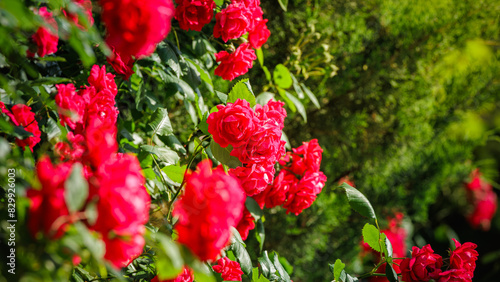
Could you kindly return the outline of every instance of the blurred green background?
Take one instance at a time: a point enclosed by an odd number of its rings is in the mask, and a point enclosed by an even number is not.
[[[500,156],[499,70],[500,42],[500,2],[495,0],[477,1],[448,0],[442,1],[370,1],[289,0],[287,13],[280,8],[278,1],[261,1],[272,35],[264,48],[265,65],[272,71],[275,65],[283,64],[319,98],[320,109],[305,97],[308,123],[298,114],[289,114],[285,130],[294,147],[315,137],[324,149],[322,168],[328,177],[328,183],[313,206],[297,217],[285,215],[284,209],[266,210],[266,238],[265,249],[276,250],[294,266],[293,281],[325,281],[332,277],[327,265],[340,257],[351,273],[361,273],[373,265],[362,264],[359,258],[361,229],[367,220],[351,210],[336,182],[348,175],[373,204],[385,227],[384,219],[398,211],[405,213],[404,227],[409,231],[408,249],[430,243],[435,251],[446,257],[451,238],[478,243],[479,260],[473,281],[492,281],[500,275],[500,218],[496,216],[489,231],[475,230],[468,225],[465,216],[469,211],[464,186],[472,170],[477,167],[498,191]],[[270,91],[262,68],[255,66],[249,74],[255,93]]]

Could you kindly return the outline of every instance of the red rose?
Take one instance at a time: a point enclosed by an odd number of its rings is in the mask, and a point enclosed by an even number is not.
[[[253,65],[253,61],[257,58],[253,49],[249,48],[250,46],[247,42],[239,46],[233,53],[229,53],[225,51],[220,52],[215,54],[216,61],[220,63],[215,70],[214,74],[219,76],[226,80],[230,81],[239,76],[246,74]]]
[[[88,79],[88,83],[96,88],[96,92],[100,92],[107,89],[112,96],[113,100],[117,93],[117,86],[114,79],[114,75],[106,72],[106,67],[102,66],[100,69],[98,65],[94,65],[91,70]]]
[[[470,276],[468,272],[463,269],[450,269],[450,270],[443,272],[439,273],[439,276],[437,280],[439,282],[462,282],[460,281],[466,282],[470,282],[472,281],[472,277]]]
[[[262,193],[265,193],[264,199],[265,201],[265,207],[270,208],[284,204],[287,198],[289,191],[295,190],[295,186],[297,185],[299,181],[296,176],[292,173],[286,170],[281,170],[278,175],[274,180],[273,185],[269,185],[267,189]]]
[[[137,157],[127,154],[115,154],[99,166],[94,176],[95,180],[90,182],[98,187],[92,187],[92,194],[97,194],[98,198],[97,207],[97,211],[98,215],[95,223],[91,228],[102,234],[106,246],[105,259],[109,260],[117,268],[126,266],[135,258],[141,254],[145,242],[142,236],[145,231],[144,223],[145,225],[149,218],[150,197],[145,188],[145,179],[142,174],[140,165]]]
[[[66,137],[69,143],[70,144],[63,142],[59,142],[55,144],[54,149],[55,153],[60,156],[62,161],[68,160],[73,161],[81,161],[83,156],[86,152],[85,141],[85,137],[80,134],[73,134],[73,132],[68,132]]]
[[[412,249],[412,258],[408,258],[403,260],[400,265],[402,276],[402,280],[406,282],[423,281],[428,281],[431,279],[438,279],[441,268],[443,264],[441,255],[435,254],[430,245],[429,244],[420,249],[414,246]]]
[[[112,66],[116,73],[117,73],[122,76],[127,81],[134,72],[132,68],[135,62],[135,60],[130,57],[123,57],[119,54],[115,52],[111,55],[112,56],[107,58],[107,62]]]
[[[86,119],[86,124],[94,123],[107,124],[115,125],[116,123],[119,111],[115,106],[115,100],[111,97],[113,97],[109,90],[103,90],[95,95],[90,102],[87,108]]]
[[[263,107],[259,104],[256,105],[255,110],[257,117],[261,120],[269,120],[281,131],[284,127],[284,120],[287,115],[287,113],[284,107],[284,102],[280,101],[276,101],[270,100]]]
[[[258,120],[255,116],[255,113],[246,100],[238,99],[233,103],[228,103],[226,106],[222,105],[217,106],[218,111],[210,114],[207,119],[208,126],[208,130],[213,136],[214,141],[224,148],[230,145],[237,147],[244,145],[254,133],[258,124]]]
[[[288,191],[287,196],[286,203],[282,206],[287,209],[287,213],[293,213],[297,215],[307,208],[310,207],[324,186],[327,179],[325,175],[321,172],[315,172],[307,171],[297,185],[293,187]]]
[[[173,279],[161,280],[159,280],[158,276],[156,276],[150,281],[153,282],[193,282],[194,280],[194,276],[192,271],[186,267],[185,266],[181,274],[179,274],[179,276]]]
[[[106,43],[113,48],[123,57],[130,57],[134,56],[137,58],[150,55],[154,50],[157,44],[166,37],[170,30],[171,24],[171,20],[174,15],[174,6],[171,0],[100,0],[102,11],[101,17],[107,28],[107,32]]]
[[[251,17],[252,21],[251,26],[249,26],[248,30],[252,30],[254,27],[256,21],[261,20],[262,20],[263,12],[260,6],[260,0],[232,0],[231,3],[236,4],[244,5],[249,10],[252,15]]]
[[[220,10],[222,11],[216,14],[216,23],[214,27],[214,37],[218,38],[222,36],[222,40],[226,42],[231,39],[239,38],[249,30],[253,25],[253,18],[252,11],[243,4],[237,3],[232,3],[227,8]]]
[[[34,238],[38,232],[42,232],[50,238],[55,239],[59,238],[65,233],[69,219],[60,218],[69,215],[64,196],[65,190],[64,184],[71,171],[71,163],[64,163],[54,167],[48,157],[44,157],[37,162],[36,169],[37,176],[41,185],[41,190],[29,189],[26,196],[30,199],[31,204],[29,209],[28,228]]]
[[[55,101],[58,106],[58,112],[60,117],[60,121],[63,126],[68,125],[71,129],[75,129],[78,123],[82,124],[84,120],[85,110],[86,104],[84,100],[81,96],[76,93],[76,90],[73,84],[57,84],[56,87],[58,92],[55,98]]]
[[[12,114],[11,118],[13,118],[11,121],[17,126],[23,126],[24,130],[33,134],[34,135],[23,139],[16,139],[16,144],[24,149],[25,146],[29,146],[32,153],[33,151],[33,147],[37,145],[41,140],[41,131],[39,130],[38,123],[35,119],[35,114],[31,111],[31,107],[22,104],[18,104],[11,107]]]
[[[201,31],[203,27],[211,21],[213,17],[216,5],[213,0],[176,0],[177,6],[175,9],[175,19],[179,21],[180,28],[184,30],[190,30]]]
[[[218,260],[216,265],[212,266],[213,270],[218,273],[221,273],[221,276],[224,281],[242,281],[242,277],[240,277],[244,274],[239,263],[235,261],[231,261],[229,258],[225,257]]]
[[[319,145],[317,139],[313,139],[308,142],[303,142],[302,146],[293,149],[293,153],[296,154],[303,155],[303,161],[308,170],[315,171],[319,171],[322,158],[322,154],[323,150]]]
[[[275,170],[273,164],[267,165],[251,164],[245,167],[238,167],[234,169],[230,169],[229,173],[237,178],[241,181],[241,185],[244,190],[247,196],[251,196],[259,193],[266,189],[267,185],[273,181]]]
[[[262,20],[256,21],[256,23],[254,27],[250,32],[249,30],[248,40],[253,48],[257,49],[259,48],[266,43],[271,33],[267,27],[266,23],[268,22],[267,18]]]
[[[488,184],[486,182],[481,179],[481,174],[478,168],[477,168],[470,174],[471,180],[466,186],[470,191],[482,189],[484,186],[484,184]]]
[[[240,234],[240,235],[244,241],[248,238],[249,231],[255,228],[255,220],[254,218],[248,210],[246,207],[243,212],[243,215],[240,221],[236,227],[236,228]]]
[[[58,35],[58,28],[57,23],[53,17],[51,12],[48,11],[46,7],[42,7],[34,13],[41,16],[45,22],[46,27],[40,27],[32,37],[32,39],[37,46],[37,50],[36,53],[41,57],[57,52],[57,47],[59,38]],[[28,50],[26,55],[29,57],[34,57],[34,53]]]
[[[117,151],[118,147],[116,139],[117,129],[115,125],[109,123],[105,124],[101,124],[97,119],[95,122],[89,124],[86,129],[85,134],[85,143],[87,150],[87,155],[85,156],[88,162],[90,163],[96,168],[100,167],[101,164],[105,162]]]
[[[241,218],[244,206],[245,198],[244,192],[240,185],[238,180],[232,176],[226,174],[221,166],[212,170],[210,160],[205,160],[200,162],[195,172],[191,172],[186,175],[186,182],[184,193],[181,197],[174,205],[173,215],[178,217],[179,219],[175,226],[175,230],[179,234],[178,239],[179,243],[186,245],[189,249],[203,261],[210,260],[215,260],[219,255],[221,251],[229,242],[231,234],[230,227],[237,225]]]
[[[492,189],[480,194],[484,198],[479,199],[476,203],[473,211],[467,218],[468,221],[473,228],[480,228],[486,231],[490,229],[491,221],[495,214],[497,209],[497,195]]]
[[[463,243],[465,244],[460,244],[457,240],[453,239],[456,248],[450,254],[450,268],[455,269],[463,269],[469,273],[470,278],[473,278],[473,273],[476,267],[476,261],[478,258],[478,252],[475,250],[477,246],[476,244],[469,242]]]

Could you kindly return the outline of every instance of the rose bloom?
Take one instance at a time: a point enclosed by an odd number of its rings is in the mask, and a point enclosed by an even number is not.
[[[32,39],[37,46],[36,53],[41,57],[57,52],[57,47],[59,38],[58,35],[58,28],[57,23],[53,17],[51,12],[48,11],[46,7],[42,7],[34,13],[41,16],[45,22],[46,27],[39,27],[35,34],[32,37]],[[26,55],[31,58],[36,54],[28,50]]]
[[[57,84],[56,87],[58,92],[55,98],[55,101],[58,106],[58,112],[60,117],[60,121],[63,126],[68,125],[71,129],[75,129],[78,123],[82,124],[84,120],[85,111],[86,105],[85,100],[81,96],[77,94],[74,84]]]
[[[299,181],[294,174],[289,172],[286,170],[281,170],[278,175],[274,180],[273,185],[269,185],[267,189],[262,193],[255,196],[254,199],[260,204],[261,202],[259,198],[261,197],[267,208],[272,208],[284,204],[287,198],[289,191],[294,190]]]
[[[225,51],[220,52],[215,54],[216,61],[220,63],[215,70],[214,74],[219,76],[226,80],[232,81],[236,77],[246,74],[253,65],[253,61],[257,58],[253,49],[249,48],[251,46],[247,43],[242,43],[233,53],[229,53]]]
[[[319,145],[317,139],[313,139],[308,142],[303,142],[303,145],[297,148],[294,148],[293,151],[294,154],[298,154],[303,156],[303,161],[308,170],[315,171],[319,171],[322,158],[322,154],[323,150]]]
[[[497,209],[497,195],[492,189],[481,194],[483,198],[478,200],[475,204],[474,210],[467,218],[468,221],[473,228],[480,228],[485,231],[489,230],[491,225],[491,221],[495,214]]]
[[[275,171],[274,166],[269,164],[267,165],[251,164],[246,167],[244,166],[229,170],[229,173],[239,179],[242,187],[247,195],[250,196],[260,193],[265,190],[268,184],[272,183]]]
[[[450,268],[457,269],[463,269],[468,272],[471,279],[473,277],[473,273],[476,267],[476,261],[478,258],[478,252],[475,250],[477,246],[476,244],[469,242],[463,243],[465,244],[460,244],[457,240],[453,239],[456,248],[450,254]]]
[[[37,145],[41,140],[41,132],[39,129],[38,123],[35,119],[35,114],[31,111],[31,107],[22,104],[18,104],[11,107],[12,114],[7,114],[11,120],[14,125],[23,127],[24,130],[33,134],[33,136],[27,137],[23,139],[16,139],[16,144],[24,149],[25,146],[28,146],[33,153],[33,147]],[[6,109],[2,111],[9,112]]]
[[[36,163],[36,173],[41,185],[41,189],[37,190],[32,188],[27,191],[27,197],[30,201],[30,205],[28,213],[28,229],[34,238],[39,231],[53,239],[58,239],[64,234],[68,226],[69,217],[66,221],[60,218],[69,215],[64,196],[65,190],[64,184],[71,171],[71,163],[63,163],[54,167],[48,157],[43,157]]]
[[[249,209],[245,208],[241,219],[236,228],[240,234],[240,235],[244,241],[248,238],[249,231],[255,228],[255,220],[254,218],[248,210]]]
[[[235,261],[231,261],[229,258],[225,257],[218,260],[217,259],[217,264],[212,266],[213,270],[218,273],[220,273],[223,280],[226,281],[242,281],[242,277],[240,277],[244,274],[239,263]]]
[[[85,139],[84,135],[78,134],[75,135],[71,130],[66,136],[68,143],[63,142],[59,142],[54,145],[54,151],[56,155],[60,156],[60,161],[81,161],[84,154],[86,154]]]
[[[286,203],[282,206],[287,209],[286,213],[293,213],[296,215],[300,214],[303,210],[311,206],[317,196],[321,191],[325,184],[327,177],[321,172],[315,172],[307,171],[300,181],[288,191],[287,196]]]
[[[208,127],[208,131],[212,134],[214,141],[224,148],[230,145],[237,147],[244,145],[254,133],[259,122],[255,115],[255,114],[249,103],[246,100],[238,99],[233,103],[227,103],[227,105],[218,105],[217,107],[218,111],[210,114],[207,119]]]
[[[434,252],[429,244],[420,249],[414,246],[412,249],[412,258],[407,258],[402,261],[400,265],[402,276],[402,280],[406,282],[423,281],[428,281],[431,279],[438,279],[441,268],[443,264],[442,257]]]
[[[219,255],[222,249],[227,246],[230,240],[231,233],[230,228],[236,226],[240,220],[244,209],[245,195],[237,179],[225,173],[224,169],[220,166],[212,170],[212,164],[210,160],[205,160],[199,163],[196,171],[187,173],[186,178],[186,183],[183,195],[174,205],[173,215],[179,218],[174,227],[178,235],[178,242],[188,247],[202,261],[215,260]]]
[[[171,20],[174,15],[174,6],[172,0],[99,0],[102,10],[101,17],[107,28],[107,32],[106,43],[123,57],[134,57],[138,58],[150,55],[156,47],[156,44],[165,38],[169,32],[171,27]]]
[[[450,270],[443,272],[439,273],[439,277],[436,282],[462,282],[460,281],[466,282],[470,282],[472,281],[472,277],[470,275],[466,270],[462,269],[450,269]]]
[[[213,0],[176,0],[177,6],[175,9],[175,19],[179,21],[180,28],[184,30],[189,30],[200,31],[206,24],[210,23],[213,17],[216,5]]]
[[[90,123],[85,132],[85,145],[87,149],[87,154],[85,154],[85,160],[92,164],[94,168],[99,168],[101,164],[105,162],[112,157],[114,153],[118,150],[118,145],[116,139],[117,133],[117,129],[115,125],[109,123],[105,124],[101,124],[98,120],[93,121],[95,122]]]
[[[262,19],[255,22],[254,28],[250,31],[249,30],[248,41],[249,41],[252,48],[258,49],[259,48],[266,43],[271,33],[267,27],[266,23],[269,21],[266,19]]]
[[[276,101],[270,100],[264,105],[257,104],[255,107],[255,112],[257,116],[260,120],[270,120],[275,126],[281,130],[284,128],[284,120],[287,115],[287,113],[284,107],[284,102],[280,101]]]
[[[133,67],[135,60],[130,57],[125,57],[113,51],[113,54],[109,57],[107,58],[107,62],[112,66],[116,73],[117,73],[121,76],[127,81],[134,72]]]
[[[220,10],[222,11],[216,14],[216,23],[214,27],[214,37],[218,38],[221,37],[224,42],[226,42],[231,39],[239,38],[249,30],[253,25],[253,18],[252,11],[244,5],[239,3],[232,3],[227,8]]]
[[[184,267],[183,271],[176,278],[172,279],[160,280],[157,275],[150,281],[152,282],[193,282],[194,280],[194,276],[192,271],[186,267]]]
[[[94,65],[91,70],[88,79],[88,83],[96,89],[96,92],[100,92],[107,89],[112,96],[113,100],[117,93],[117,86],[114,79],[114,75],[106,72],[106,66],[99,67],[98,65]]]

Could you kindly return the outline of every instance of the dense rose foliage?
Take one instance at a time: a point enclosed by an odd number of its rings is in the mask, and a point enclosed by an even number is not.
[[[415,246],[412,249],[412,257],[404,259],[401,263],[400,267],[402,275],[402,280],[406,282],[423,281],[428,281],[431,279],[438,279],[441,268],[443,264],[442,257],[439,255],[434,253],[430,245],[426,245],[421,249]]]
[[[212,170],[211,165],[211,161],[205,160],[198,164],[197,170],[186,175],[186,182],[184,193],[181,197],[174,205],[173,215],[178,217],[179,219],[175,226],[175,230],[179,233],[178,241],[186,246],[202,260],[215,260],[223,249],[229,242],[231,234],[230,227],[236,227],[241,218],[244,206],[245,196],[238,179],[225,173],[222,167],[218,167]]]
[[[153,52],[157,44],[166,37],[170,30],[171,24],[171,20],[174,15],[174,6],[171,0],[99,0],[102,10],[101,17],[107,29],[106,43],[113,48],[123,58],[148,56]]]
[[[469,275],[471,279],[473,277],[473,273],[476,267],[476,261],[478,258],[478,252],[475,250],[477,246],[476,244],[469,242],[462,244],[457,241],[458,240],[453,239],[455,246],[455,250],[451,251],[450,256],[450,268],[457,269],[464,269]]]
[[[61,217],[66,217],[69,213],[66,205],[64,196],[65,190],[64,184],[70,173],[72,167],[71,163],[65,163],[54,166],[48,157],[43,157],[36,165],[36,173],[41,185],[41,189],[36,189],[32,188],[27,191],[27,196],[30,200],[30,204],[28,220],[28,226],[29,230],[34,237],[40,231],[50,238],[55,239],[60,238],[65,232],[67,228],[69,220]]]
[[[253,18],[252,11],[243,4],[238,3],[231,4],[220,12],[216,14],[216,23],[214,29],[214,37],[218,38],[221,37],[224,42],[226,42],[231,39],[234,39],[239,37],[246,33],[253,25]]]
[[[181,29],[186,30],[190,30],[201,31],[202,28],[212,20],[214,14],[214,10],[216,6],[215,2],[212,0],[176,0],[177,6],[175,9],[175,19],[179,21],[179,25]]]
[[[35,34],[32,37],[33,42],[38,46],[36,52],[27,51],[27,57],[34,57],[35,53],[36,53],[41,57],[57,52],[57,47],[59,38],[58,35],[58,27],[57,23],[53,17],[51,12],[48,11],[46,7],[42,7],[38,10],[34,12],[41,16],[45,22],[45,26],[39,27]]]
[[[258,125],[259,120],[256,117],[254,112],[249,103],[246,100],[238,99],[233,103],[227,103],[227,105],[218,105],[217,107],[218,111],[210,114],[207,119],[208,127],[208,131],[212,134],[214,141],[224,148],[230,145],[234,147],[243,146],[254,133]]]
[[[212,266],[213,270],[218,273],[220,273],[223,280],[226,281],[242,281],[242,277],[240,277],[244,274],[239,263],[235,261],[231,261],[229,258],[225,257],[218,260],[217,259],[217,264]]]
[[[221,51],[215,54],[216,61],[220,63],[215,70],[214,74],[219,76],[226,80],[232,81],[236,77],[246,74],[253,65],[253,61],[257,58],[253,49],[249,48],[250,46],[247,42],[239,46],[234,52],[230,53],[225,51]]]

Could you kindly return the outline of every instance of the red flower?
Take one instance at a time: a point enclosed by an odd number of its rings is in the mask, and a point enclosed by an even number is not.
[[[180,28],[184,30],[190,30],[201,31],[202,28],[212,20],[214,14],[214,10],[216,6],[215,2],[212,0],[176,0],[177,6],[175,9],[175,19],[179,21]]]
[[[298,184],[290,189],[287,194],[286,203],[282,206],[287,209],[287,213],[293,213],[297,215],[307,208],[310,207],[324,186],[327,179],[325,175],[321,172],[315,172],[307,171]]]
[[[244,145],[254,133],[258,124],[258,120],[255,116],[255,114],[249,103],[246,100],[238,99],[233,103],[227,103],[227,106],[221,105],[217,106],[218,111],[210,114],[207,120],[208,126],[208,130],[213,136],[214,141],[224,148],[230,145],[237,147]]]
[[[239,263],[235,261],[231,261],[229,258],[225,257],[218,260],[217,259],[217,264],[213,266],[212,267],[215,272],[220,273],[221,273],[221,276],[224,281],[242,281],[242,277],[241,277],[244,273],[242,272],[241,267]]]
[[[267,27],[266,23],[269,21],[266,19],[262,19],[257,21],[254,27],[250,32],[249,30],[248,40],[253,48],[257,49],[259,48],[266,43],[271,33]]]
[[[115,106],[115,101],[110,91],[106,89],[97,93],[92,99],[88,105],[87,109],[86,124],[87,126],[91,123],[108,124],[115,125],[116,123],[119,111]]]
[[[60,117],[60,121],[62,125],[68,125],[71,129],[75,129],[78,123],[82,124],[84,121],[85,110],[86,104],[84,100],[81,96],[76,93],[76,90],[73,84],[59,84],[55,86],[57,87],[58,92],[55,98],[55,101],[58,106],[58,112]]]
[[[88,79],[88,83],[96,88],[96,92],[100,92],[107,89],[112,96],[113,100],[117,93],[117,86],[114,79],[114,75],[106,72],[106,67],[102,66],[100,69],[98,65],[94,65],[91,70]]]
[[[230,227],[235,227],[241,218],[244,206],[245,198],[244,192],[237,179],[225,173],[221,166],[211,170],[211,161],[205,160],[199,163],[197,170],[186,175],[186,182],[184,193],[181,197],[174,205],[173,215],[179,217],[179,219],[175,226],[175,230],[179,234],[178,241],[186,246],[202,260],[215,260],[222,250],[229,242],[231,234]]]
[[[252,11],[244,5],[239,3],[232,3],[227,8],[220,10],[222,11],[216,14],[216,23],[214,27],[214,37],[218,38],[222,36],[222,40],[226,42],[231,39],[234,39],[239,37],[246,33],[253,25],[253,18]]]
[[[116,73],[117,73],[122,76],[125,80],[128,80],[130,76],[134,73],[133,68],[132,70],[135,60],[130,57],[123,57],[119,54],[115,52],[113,52],[112,56],[107,58],[107,62],[112,66]]]
[[[62,161],[68,160],[71,161],[81,161],[83,156],[86,152],[85,141],[85,137],[80,134],[73,134],[73,132],[68,132],[66,138],[70,144],[63,142],[59,142],[54,145],[54,150],[56,154],[60,156]]]
[[[89,0],[73,0],[72,2],[85,12],[87,15],[87,20],[89,24],[89,26],[93,26],[94,20],[92,13],[92,2]],[[62,10],[63,14],[71,21],[75,23],[75,25],[82,29],[83,28],[82,24],[81,24],[77,13],[72,13],[66,10]]]
[[[273,181],[275,170],[273,165],[266,165],[252,164],[247,166],[239,167],[229,170],[230,174],[236,177],[241,181],[241,185],[245,192],[247,196],[252,196],[261,192],[266,189],[267,185]]]
[[[153,282],[193,282],[194,280],[194,276],[192,271],[186,267],[185,266],[181,274],[175,278],[174,279],[160,280],[159,280],[158,276],[156,276],[150,281]]]
[[[37,121],[35,119],[35,114],[31,111],[31,107],[22,104],[18,104],[11,107],[12,115],[7,115],[11,118],[13,118],[11,121],[17,126],[23,126],[24,130],[33,134],[33,136],[22,139],[16,139],[16,144],[24,149],[25,146],[29,146],[32,153],[33,151],[33,147],[41,141],[41,132],[39,129]]]
[[[293,153],[296,154],[303,155],[303,161],[308,170],[315,171],[319,171],[322,158],[322,154],[323,150],[319,145],[317,139],[313,139],[308,142],[303,142],[302,146],[293,149]]]
[[[71,163],[64,163],[54,167],[48,157],[44,157],[38,161],[36,168],[36,173],[41,185],[41,190],[29,189],[26,196],[30,199],[31,204],[29,209],[28,228],[34,238],[38,232],[42,232],[50,238],[55,239],[59,238],[65,233],[69,219],[65,220],[61,217],[69,215],[64,196],[65,190],[64,184],[71,170]]]
[[[450,254],[450,268],[455,269],[463,269],[469,273],[470,278],[473,278],[473,273],[476,267],[476,261],[478,258],[478,252],[475,250],[477,246],[475,243],[467,242],[462,245],[457,240],[453,239],[456,248]]]
[[[255,111],[258,118],[263,121],[267,121],[269,120],[281,131],[284,127],[284,120],[287,115],[287,113],[283,106],[284,106],[284,102],[280,101],[275,101],[271,100],[263,106],[256,104]]]
[[[296,190],[295,186],[297,185],[299,181],[296,176],[292,173],[286,170],[282,169],[274,180],[273,185],[269,185],[269,187],[262,193],[253,198],[259,203],[259,195],[262,196],[264,201],[267,208],[272,208],[284,204],[289,194],[289,191],[294,191]]]
[[[253,49],[249,48],[250,46],[247,42],[239,46],[233,53],[229,53],[225,51],[220,52],[215,54],[216,61],[220,63],[215,70],[214,74],[219,76],[226,80],[230,81],[239,76],[246,74],[253,65],[253,61],[257,58]]]
[[[468,282],[472,281],[472,277],[470,276],[468,272],[463,269],[450,269],[450,270],[443,272],[439,273],[439,276],[437,280],[439,282],[459,282],[461,281]]]
[[[486,231],[490,229],[491,221],[495,214],[497,209],[497,195],[492,189],[481,194],[483,198],[476,202],[473,212],[467,217],[467,219],[473,228],[480,228]]]
[[[107,28],[107,32],[106,43],[113,48],[123,57],[141,57],[150,55],[154,50],[157,44],[166,37],[170,30],[171,24],[171,20],[174,15],[174,6],[171,0],[100,0],[102,11],[101,17]]]
[[[36,53],[41,57],[57,52],[57,46],[59,38],[58,35],[58,28],[57,23],[53,17],[51,12],[48,11],[46,7],[42,7],[34,13],[41,16],[45,22],[46,27],[40,27],[32,37],[33,41],[37,45],[37,49]],[[32,58],[35,54],[28,50],[27,52],[27,56]]]
[[[240,234],[240,235],[244,241],[248,238],[249,231],[255,228],[255,225],[254,218],[248,210],[246,207],[243,212],[243,215],[240,221],[236,227],[236,228]]]
[[[117,129],[115,125],[110,123],[102,124],[96,121],[88,125],[85,132],[85,143],[87,150],[86,158],[88,162],[92,164],[95,168],[99,168],[101,164],[107,161],[117,151],[118,147],[116,139]]]
[[[108,260],[117,268],[126,266],[135,258],[140,255],[145,242],[142,236],[145,231],[144,223],[145,225],[149,218],[149,214],[150,198],[145,187],[145,179],[142,174],[140,165],[137,157],[127,154],[115,154],[99,166],[94,176],[95,180],[90,182],[93,184],[97,183],[97,187],[92,187],[92,194],[97,194],[99,199],[97,205],[97,209],[98,215],[95,223],[91,228],[103,234],[103,239],[106,244],[106,250],[104,258]]]
[[[441,255],[435,254],[430,245],[427,245],[420,249],[414,246],[412,249],[412,258],[408,258],[403,260],[400,265],[402,276],[402,280],[406,282],[423,281],[428,281],[431,279],[438,279],[441,268],[443,264]]]

